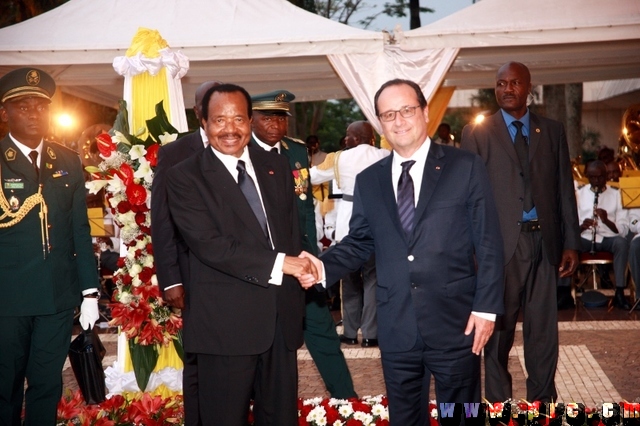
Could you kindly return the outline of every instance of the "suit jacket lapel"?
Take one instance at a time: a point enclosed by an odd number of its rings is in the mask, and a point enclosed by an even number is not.
[[[270,230],[273,245],[276,247],[278,243],[278,233],[275,229],[275,226],[278,222],[276,218],[283,201],[278,198],[279,192],[277,186],[277,180],[273,178],[274,166],[266,158],[268,156],[260,156],[265,158],[258,161],[254,161],[255,155],[252,148],[249,152],[258,183],[263,204]],[[257,149],[264,151],[261,147]]]
[[[414,230],[419,220],[424,214],[428,203],[435,190],[436,186],[444,168],[446,163],[444,159],[445,157],[442,147],[432,141],[430,146],[425,165],[418,202],[415,213],[414,224]]]
[[[385,206],[388,210],[389,216],[400,234],[404,234],[404,232],[399,217],[397,206],[397,202],[394,189],[394,185],[398,182],[393,182],[392,173],[392,167],[394,154],[392,151],[392,154],[388,156],[379,163],[380,171],[378,178],[379,192],[382,198],[381,204]]]
[[[512,161],[520,168],[520,162],[512,140],[503,118],[500,110],[489,118],[492,132],[494,136],[493,138],[507,153]]]
[[[254,234],[257,240],[264,242],[265,248],[267,245],[267,241],[264,237],[264,232],[236,181],[231,175],[227,169],[211,150],[207,149],[202,152],[202,172],[208,186],[214,194],[220,194],[237,215]]]
[[[529,154],[528,156],[530,164],[534,156],[539,146],[541,138],[540,125],[538,118],[536,115],[530,112],[529,135]]]

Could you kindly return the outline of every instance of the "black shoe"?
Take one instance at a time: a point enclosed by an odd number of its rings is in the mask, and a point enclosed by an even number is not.
[[[364,348],[371,347],[378,347],[378,340],[376,339],[363,339],[361,346]]]
[[[618,308],[625,310],[629,310],[630,306],[624,294],[624,288],[620,287],[617,287],[616,290],[613,300],[613,305]]]
[[[559,286],[557,289],[557,310],[571,309],[575,307],[575,303],[573,298],[571,294],[571,289],[567,286]]]
[[[341,343],[344,343],[350,345],[357,345],[358,343],[357,337],[355,338],[349,338],[341,334],[340,333],[339,338]]]

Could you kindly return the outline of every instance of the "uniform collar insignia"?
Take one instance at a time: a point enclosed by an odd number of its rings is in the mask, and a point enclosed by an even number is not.
[[[288,144],[283,140],[281,140],[280,143],[283,148],[288,150],[289,148],[288,149]]]
[[[56,155],[52,148],[51,147],[47,147],[47,153],[51,159],[55,160],[56,159]]]
[[[16,151],[12,148],[8,148],[5,152],[5,157],[7,161],[11,161],[15,160],[16,156]]]

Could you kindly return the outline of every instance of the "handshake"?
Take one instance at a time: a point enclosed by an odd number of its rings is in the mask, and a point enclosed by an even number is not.
[[[316,257],[306,251],[302,251],[297,257],[293,256],[285,256],[283,271],[284,274],[291,275],[297,278],[304,289],[308,289],[317,283],[323,281],[323,266],[321,261]]]

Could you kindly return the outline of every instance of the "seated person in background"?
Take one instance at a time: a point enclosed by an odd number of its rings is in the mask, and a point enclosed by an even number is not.
[[[629,305],[624,296],[624,289],[626,285],[625,272],[629,251],[629,245],[625,237],[629,228],[627,210],[623,209],[619,190],[606,185],[607,173],[606,165],[601,160],[595,160],[587,165],[585,171],[586,176],[589,180],[589,185],[585,185],[578,190],[576,195],[581,234],[581,252],[587,252],[591,250],[593,240],[595,250],[611,252],[614,257],[613,265],[615,278],[616,290],[614,298],[614,306],[624,309],[629,309]]]
[[[436,134],[433,141],[439,144],[457,147],[461,146],[459,141],[455,141],[454,137],[451,133],[451,128],[449,124],[443,122],[438,126]]]
[[[607,180],[611,182],[619,182],[619,178],[621,177],[622,173],[620,165],[617,160],[613,160],[606,164],[607,176]]]

